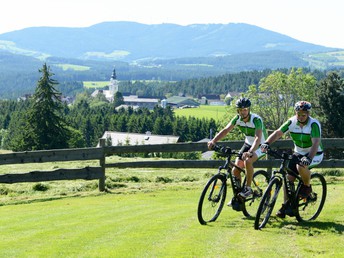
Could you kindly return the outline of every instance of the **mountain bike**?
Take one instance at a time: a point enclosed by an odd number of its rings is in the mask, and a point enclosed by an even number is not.
[[[284,183],[286,188],[286,192],[288,199],[286,210],[286,214],[292,217],[295,216],[298,222],[314,220],[318,217],[322,210],[326,199],[327,189],[325,178],[320,173],[311,173],[311,177],[312,193],[307,198],[301,197],[299,193],[303,182],[299,174],[291,170],[288,166],[292,156],[285,152],[281,154],[276,151],[269,148],[267,152],[270,155],[281,160],[280,169],[273,171],[270,181],[260,201],[255,220],[254,227],[256,229],[262,229],[268,222],[276,202],[278,195]],[[295,178],[294,182],[288,180],[288,174]]]
[[[268,184],[270,176],[266,171],[262,170],[257,171],[253,174],[253,178],[251,186],[253,191],[252,197],[244,199],[238,195],[246,184],[246,179],[244,176],[242,184],[231,172],[233,167],[236,167],[239,171],[245,175],[245,170],[237,166],[231,159],[233,154],[237,154],[239,153],[234,151],[229,147],[223,147],[216,144],[213,149],[222,156],[226,157],[224,165],[218,168],[218,173],[212,176],[206,184],[201,194],[198,204],[198,219],[200,224],[204,225],[210,222],[214,222],[219,217],[224,205],[227,193],[227,182],[228,178],[232,187],[233,196],[231,200],[231,206],[233,210],[240,211],[247,217],[254,217],[256,213],[259,202],[265,188]]]

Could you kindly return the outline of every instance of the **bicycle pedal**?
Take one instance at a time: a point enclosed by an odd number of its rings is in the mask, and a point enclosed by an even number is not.
[[[237,196],[237,200],[242,203],[245,202],[245,197],[242,197],[242,196],[238,194]]]
[[[254,190],[253,192],[253,196],[256,197],[262,197],[263,193],[262,191]]]

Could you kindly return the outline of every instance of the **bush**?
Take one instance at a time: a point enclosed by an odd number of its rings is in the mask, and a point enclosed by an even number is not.
[[[167,177],[157,177],[155,181],[155,182],[159,183],[158,182],[166,183],[170,183],[174,181],[173,180]]]
[[[43,192],[48,190],[49,188],[49,186],[41,183],[37,183],[39,184],[35,184],[33,187],[33,190],[36,191],[41,191]]]

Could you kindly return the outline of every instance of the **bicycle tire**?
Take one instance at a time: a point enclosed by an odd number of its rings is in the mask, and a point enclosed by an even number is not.
[[[209,222],[213,222],[217,219],[221,212],[223,208],[226,197],[227,192],[226,177],[224,174],[216,174],[208,181],[203,190],[200,197],[198,205],[198,219],[200,224],[205,225]]]
[[[264,191],[267,187],[269,183],[270,178],[269,173],[263,170],[259,170],[255,172],[254,172],[251,186],[253,191],[253,195],[245,200],[245,202],[243,206],[243,214],[248,218],[255,218],[261,198],[262,198]]]
[[[256,216],[255,218],[254,227],[256,230],[261,229],[266,225],[274,208],[279,192],[282,186],[282,181],[279,177],[274,177],[269,183],[268,187],[267,187],[259,204]]]
[[[306,198],[298,198],[299,194],[300,188],[297,189],[296,196],[297,199],[295,203],[297,204],[297,209],[295,209],[295,215],[296,219],[300,222],[314,220],[318,217],[322,210],[325,203],[327,192],[327,187],[325,178],[321,174],[317,173],[312,173],[311,178],[312,192],[310,196]]]

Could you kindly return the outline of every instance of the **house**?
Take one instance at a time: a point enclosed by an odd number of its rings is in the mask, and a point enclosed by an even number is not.
[[[125,105],[130,106],[135,106],[147,108],[151,110],[154,109],[155,106],[159,104],[159,99],[151,98],[139,98],[139,97],[135,95],[131,95],[129,96],[125,96],[123,97],[124,103]]]
[[[147,132],[144,134],[135,133],[121,132],[109,131],[105,131],[102,137],[102,138],[106,139],[106,145],[109,146],[115,146],[132,145],[130,146],[136,145],[159,144],[173,143],[177,143],[179,139],[179,136],[167,135],[155,135],[150,133],[152,132]]]
[[[196,101],[190,98],[177,96],[174,96],[167,99],[166,98],[167,105],[168,105],[174,108],[189,107],[197,107],[201,104]]]
[[[23,101],[25,101],[31,98],[32,98],[32,94],[24,94],[26,95],[17,98],[17,100],[18,102]]]

